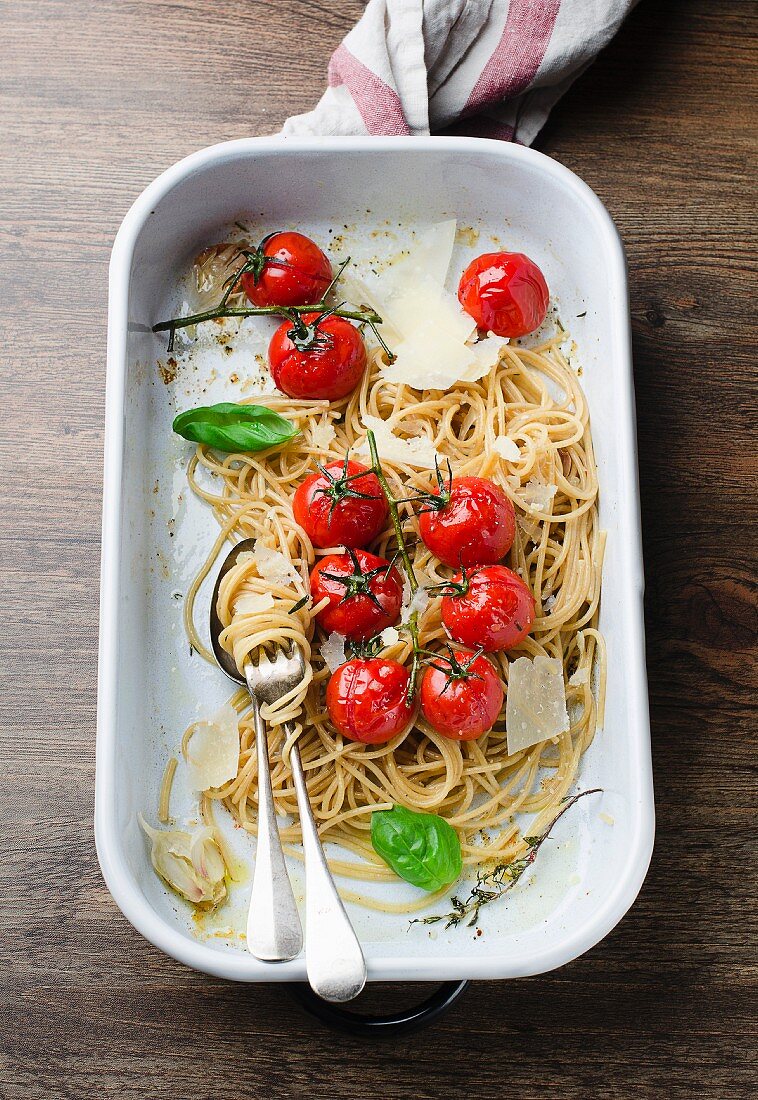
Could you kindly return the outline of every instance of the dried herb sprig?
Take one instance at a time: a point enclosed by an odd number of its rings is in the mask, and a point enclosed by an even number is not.
[[[563,806],[543,832],[536,836],[527,836],[523,838],[528,847],[525,855],[508,863],[499,864],[491,870],[478,872],[476,885],[472,888],[468,897],[462,900],[455,896],[451,897],[452,912],[411,920],[410,924],[432,924],[445,921],[445,929],[459,926],[465,919],[467,928],[475,925],[482,907],[502,897],[515,886],[529,866],[534,862],[541,847],[548,838],[557,822],[578,800],[589,795],[603,792],[598,787],[583,791],[564,800]]]
[[[169,335],[168,350],[172,352],[176,330],[196,325],[209,320],[271,315],[280,316],[290,321],[301,345],[310,348],[318,339],[318,326],[316,322],[307,327],[302,320],[301,314],[320,314],[319,320],[323,320],[326,315],[333,315],[356,321],[370,329],[390,362],[396,359],[376,327],[384,322],[382,318],[374,309],[347,310],[342,304],[331,309],[326,300],[350,259],[343,261],[322,298],[314,303],[291,306],[249,306],[233,307],[228,305],[228,299],[244,273],[256,270],[259,262],[258,254],[241,251],[240,256],[245,261],[224,283],[225,290],[219,303],[213,308],[183,317],[174,317],[151,326],[153,332],[167,331]],[[287,266],[284,262],[266,257],[266,262]]]

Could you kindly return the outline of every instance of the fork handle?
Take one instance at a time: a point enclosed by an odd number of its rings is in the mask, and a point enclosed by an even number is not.
[[[308,794],[299,747],[296,740],[290,752],[290,762],[298,804],[302,832],[306,875],[306,969],[309,983],[314,992],[327,1001],[340,1003],[351,1000],[360,993],[366,983],[366,966],[361,947],[336,888],[322,848]]]
[[[261,960],[283,961],[293,958],[300,953],[303,943],[302,928],[285,861],[278,829],[271,781],[266,730],[255,695],[251,692],[257,755],[258,785],[258,831],[256,855],[247,924],[247,945],[250,952]]]

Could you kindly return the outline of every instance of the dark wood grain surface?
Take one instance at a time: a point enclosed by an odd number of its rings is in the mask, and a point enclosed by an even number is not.
[[[755,68],[750,46],[752,4],[678,0],[642,3],[606,52],[557,108],[537,146],[578,172],[607,204],[625,240],[630,268],[647,584],[648,653],[658,819],[657,846],[648,880],[630,914],[598,948],[556,973],[512,983],[476,983],[435,1029],[387,1047],[336,1038],[300,1014],[280,987],[239,987],[192,973],[150,948],[117,911],[100,877],[92,840],[97,612],[107,265],[112,238],[131,201],[156,174],[186,153],[217,140],[275,131],[287,115],[311,107],[323,87],[327,57],[363,8],[359,1],[208,0],[5,0],[0,28],[1,394],[2,691],[0,833],[0,1095],[9,1098],[313,1098],[564,1097],[747,1097],[755,1094],[755,713],[756,681],[755,182]],[[419,988],[372,988],[372,1007],[409,1003]]]

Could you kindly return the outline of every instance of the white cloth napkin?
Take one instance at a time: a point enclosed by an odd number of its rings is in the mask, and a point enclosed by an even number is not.
[[[288,119],[283,128],[283,135],[427,135],[431,132],[454,132],[531,143],[544,124],[553,105],[608,42],[637,0],[370,0],[364,14],[331,57],[328,70],[329,87],[313,111]]]

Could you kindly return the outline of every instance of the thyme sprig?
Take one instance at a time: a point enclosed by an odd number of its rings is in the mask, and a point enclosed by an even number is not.
[[[476,885],[472,888],[467,898],[462,900],[456,896],[451,897],[452,910],[448,913],[412,919],[409,924],[432,924],[445,921],[445,929],[459,926],[465,919],[467,928],[475,925],[482,907],[502,897],[516,885],[526,871],[534,862],[541,847],[548,838],[559,819],[584,796],[603,792],[599,787],[580,792],[565,799],[561,809],[540,835],[522,837],[527,849],[524,855],[508,863],[500,863],[492,869],[478,872]]]
[[[383,323],[383,318],[373,309],[348,310],[344,308],[344,302],[334,309],[328,306],[327,299],[345,268],[350,262],[350,256],[343,261],[321,299],[313,303],[285,307],[281,306],[228,306],[228,300],[243,273],[250,271],[255,273],[260,262],[257,252],[240,251],[240,255],[244,260],[240,267],[231,274],[224,284],[224,292],[219,303],[210,309],[182,317],[175,317],[159,322],[151,327],[153,332],[167,331],[169,335],[168,352],[173,351],[176,330],[197,325],[205,321],[226,318],[243,318],[251,316],[280,316],[290,321],[301,342],[318,337],[317,321],[313,332],[302,320],[301,315],[312,313],[321,314],[320,321],[328,314],[356,321],[362,326],[368,326],[390,362],[396,359],[376,327]],[[287,265],[268,256],[267,261]]]

